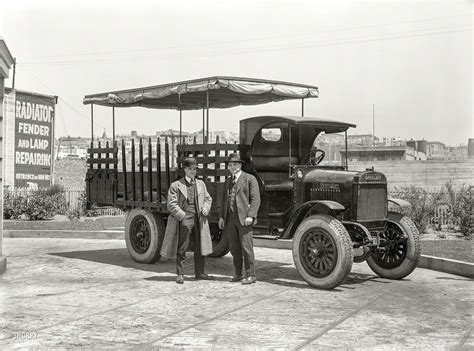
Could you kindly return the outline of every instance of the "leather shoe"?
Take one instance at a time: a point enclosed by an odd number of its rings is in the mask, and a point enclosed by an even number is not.
[[[242,280],[242,284],[245,285],[249,284],[256,283],[256,277],[250,276],[251,277],[247,277],[243,279]]]
[[[230,282],[238,282],[242,281],[242,276],[240,275],[235,275],[237,276],[233,276],[230,280]]]
[[[208,275],[204,273],[200,273],[202,274],[196,274],[195,277],[196,280],[215,280],[215,277],[213,276]]]
[[[183,284],[184,282],[184,276],[182,275],[178,275],[176,279],[176,283],[179,284]]]

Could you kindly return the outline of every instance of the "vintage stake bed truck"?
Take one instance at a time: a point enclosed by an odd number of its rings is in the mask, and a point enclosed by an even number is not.
[[[274,240],[292,239],[293,258],[297,270],[307,283],[317,288],[330,289],[342,283],[352,269],[352,263],[366,260],[371,269],[382,278],[400,279],[410,274],[416,267],[420,254],[419,233],[411,220],[400,212],[389,212],[389,202],[399,210],[409,206],[406,201],[388,198],[386,176],[373,170],[349,171],[346,159],[338,166],[320,165],[326,153],[315,147],[319,134],[345,133],[347,150],[347,130],[356,125],[327,119],[303,117],[305,99],[318,97],[318,87],[285,82],[229,77],[212,77],[144,88],[89,95],[84,98],[84,104],[90,104],[93,126],[93,104],[112,107],[115,134],[115,107],[140,106],[161,109],[177,109],[180,114],[180,137],[177,147],[177,166],[187,157],[193,155],[199,162],[198,176],[204,180],[213,199],[212,209],[209,216],[214,248],[213,257],[221,257],[229,252],[229,242],[217,227],[221,196],[226,175],[225,161],[229,153],[238,151],[245,161],[244,170],[257,178],[262,200],[254,236]],[[114,139],[113,145],[90,144],[86,182],[88,203],[100,206],[115,206],[126,211],[125,235],[128,251],[134,260],[144,263],[158,262],[167,216],[166,197],[169,184],[183,174],[181,169],[172,166],[168,137],[163,140],[138,140],[138,151],[131,142],[131,163],[123,140],[120,148]],[[251,105],[297,98],[302,101],[302,117],[267,115],[240,120],[240,143],[208,143],[209,127],[209,108],[224,108],[241,105]],[[182,110],[203,109],[203,143],[185,143],[181,133]],[[165,160],[161,158],[163,146]]]

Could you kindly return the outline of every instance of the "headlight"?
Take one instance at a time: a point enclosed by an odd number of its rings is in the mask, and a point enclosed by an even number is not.
[[[304,175],[302,170],[298,170],[296,174],[297,178],[301,179],[301,177],[302,179]]]

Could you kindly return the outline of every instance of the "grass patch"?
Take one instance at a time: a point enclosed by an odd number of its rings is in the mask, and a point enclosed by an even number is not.
[[[472,240],[421,240],[421,254],[426,255],[457,260],[467,262],[474,263],[474,260],[472,252]]]

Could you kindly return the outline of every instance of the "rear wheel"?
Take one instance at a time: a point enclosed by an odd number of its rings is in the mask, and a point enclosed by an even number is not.
[[[328,215],[319,214],[304,219],[298,227],[293,240],[293,257],[296,268],[305,281],[310,285],[317,288],[326,289],[331,289],[341,284],[350,272],[352,267],[353,257],[353,251],[351,239],[347,231],[339,221]]]
[[[227,236],[224,231],[219,228],[217,223],[209,223],[210,229],[213,248],[213,253],[208,256],[211,257],[223,257],[229,252],[230,248],[229,244],[229,240]]]
[[[366,259],[370,268],[379,276],[390,279],[400,279],[406,277],[416,268],[420,255],[421,246],[420,245],[420,235],[416,227],[409,217],[391,211],[388,215],[389,223],[386,231],[381,234],[381,247],[375,249],[372,255]]]
[[[141,209],[134,209],[128,213],[125,223],[125,237],[127,249],[130,255],[136,262],[143,263],[156,263],[160,258],[160,252],[163,240],[165,229],[165,225],[160,215]]]

